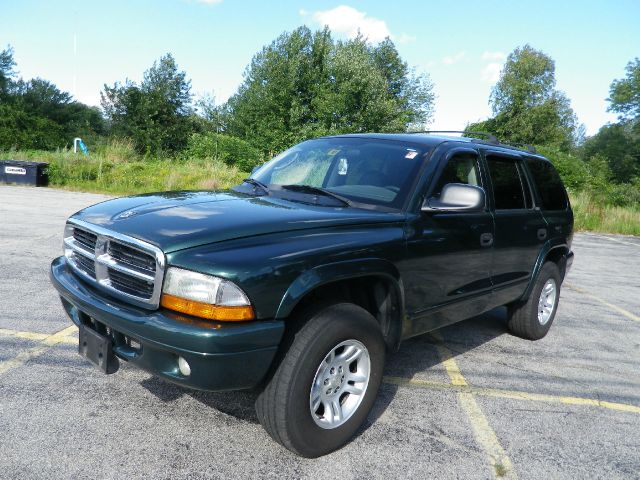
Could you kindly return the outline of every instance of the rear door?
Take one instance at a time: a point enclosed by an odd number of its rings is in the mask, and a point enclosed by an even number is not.
[[[524,291],[532,274],[538,255],[549,234],[545,220],[539,209],[535,207],[533,193],[525,172],[524,160],[520,155],[488,150],[484,150],[483,155],[491,186],[490,193],[495,226],[494,243],[494,251],[491,275],[494,291],[491,301],[493,306],[502,305],[517,299]]]
[[[570,207],[568,197],[559,175],[551,163],[548,161],[532,157],[527,157],[526,162],[527,166],[534,184],[534,190],[537,190],[537,198],[536,203],[542,211],[544,217],[548,224],[550,240],[555,240],[555,243],[570,243],[573,231],[573,214]]]

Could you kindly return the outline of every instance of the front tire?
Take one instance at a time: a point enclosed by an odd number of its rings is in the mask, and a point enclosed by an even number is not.
[[[269,382],[256,400],[256,412],[261,423],[270,436],[292,452],[302,456],[312,458],[327,454],[341,447],[350,439],[365,420],[375,401],[382,377],[385,354],[385,346],[379,325],[375,318],[361,307],[348,303],[341,303],[307,311],[300,320],[302,325],[289,340],[290,346]]]
[[[559,302],[561,281],[560,273],[556,263],[546,262],[542,267],[530,296],[526,302],[521,302],[508,306],[508,328],[514,335],[531,340],[537,340],[546,336],[554,320]]]

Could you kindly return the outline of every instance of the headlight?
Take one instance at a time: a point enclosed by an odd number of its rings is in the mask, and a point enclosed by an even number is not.
[[[252,306],[243,291],[233,283],[227,280],[174,267],[169,267],[166,272],[161,300],[161,305],[168,309],[195,316],[212,320],[225,321],[240,321],[251,320],[255,318]]]

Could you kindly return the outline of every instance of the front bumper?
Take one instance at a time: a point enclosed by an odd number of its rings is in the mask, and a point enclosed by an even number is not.
[[[164,310],[151,311],[129,305],[106,296],[91,287],[72,273],[65,257],[59,257],[52,262],[50,273],[51,282],[60,294],[65,310],[76,325],[91,325],[91,318],[107,328],[114,342],[113,351],[117,357],[172,382],[191,388],[214,391],[250,388],[259,384],[266,374],[273,360],[284,331],[284,322],[275,320],[228,324],[203,321]],[[187,377],[181,374],[177,364],[179,355],[188,361],[192,373]]]

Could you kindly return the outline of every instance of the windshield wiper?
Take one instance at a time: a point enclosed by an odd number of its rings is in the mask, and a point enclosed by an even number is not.
[[[351,202],[346,198],[323,188],[308,185],[296,184],[291,184],[289,185],[282,185],[281,188],[288,190],[319,195],[321,195],[333,198],[341,202],[346,206],[351,206]]]
[[[270,191],[268,186],[265,184],[253,178],[248,177],[250,178],[247,178],[243,179],[243,182],[248,183],[254,186],[254,187],[258,187],[262,189],[268,195]]]

